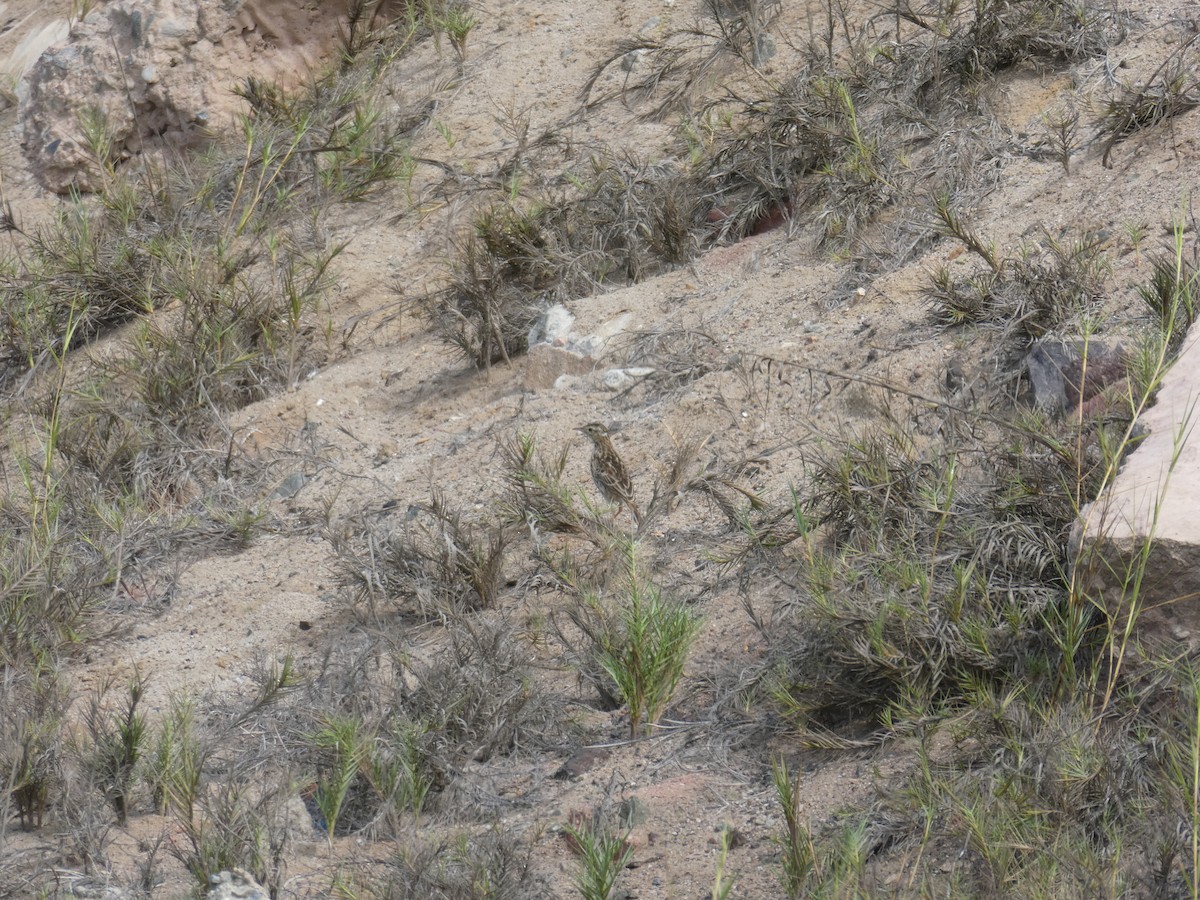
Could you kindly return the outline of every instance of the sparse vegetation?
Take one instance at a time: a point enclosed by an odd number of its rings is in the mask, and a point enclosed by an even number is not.
[[[366,602],[373,618],[379,619],[392,604],[408,604],[423,617],[449,617],[469,610],[488,609],[496,604],[503,581],[502,569],[511,539],[502,522],[479,527],[465,523],[460,512],[451,508],[436,489],[428,503],[412,508],[415,515],[393,527],[385,520],[359,522],[358,528],[331,534],[331,540],[339,558],[339,568],[343,583],[354,588],[356,598]]]
[[[1197,314],[1196,223],[1176,224],[1169,250],[1144,250],[1150,266],[1125,272],[1111,232],[1123,220],[1135,267],[1162,208],[1101,210],[1073,227],[1003,229],[1003,166],[1022,156],[1023,177],[1084,178],[1137,135],[1198,105],[1193,34],[1144,79],[1118,86],[1111,74],[1094,122],[1083,105],[1101,76],[1077,64],[1103,55],[1140,23],[1098,0],[937,1],[862,9],[830,0],[800,45],[794,10],[774,0],[706,0],[694,22],[669,6],[594,67],[580,107],[550,118],[498,96],[494,142],[455,106],[477,88],[497,39],[524,39],[523,9],[496,20],[460,0],[350,4],[336,58],[297,88],[250,77],[236,90],[245,106],[232,133],[171,156],[125,147],[99,112],[79,123],[97,194],[28,225],[0,203],[0,368],[6,443],[0,460],[0,894],[59,891],[64,873],[118,880],[149,896],[172,865],[175,885],[204,891],[212,877],[235,868],[258,880],[272,896],[552,897],[579,860],[575,888],[585,899],[614,897],[671,849],[628,816],[558,807],[565,781],[631,802],[672,767],[775,801],[780,822],[769,876],[740,858],[733,825],[711,838],[713,899],[781,890],[788,896],[1196,896],[1200,885],[1200,674],[1191,648],[1142,640],[1154,536],[1116,564],[1086,538],[1104,537],[1105,496]],[[139,668],[139,628],[172,603],[181,572],[204,556],[304,541],[270,590],[289,592],[315,614],[272,611],[288,623],[286,642],[217,690],[160,695],[159,675]],[[586,352],[643,373],[606,395],[589,378],[555,384],[554,393],[493,372],[485,400],[469,419],[451,411],[460,396],[484,397],[471,373],[421,370],[395,304],[330,314],[350,259],[349,237],[365,221],[412,229],[393,272],[404,314],[477,369],[514,362],[547,309],[562,303],[594,332]],[[635,464],[637,516],[592,503],[582,443],[556,443],[581,422],[620,416]],[[241,576],[191,588],[217,622],[195,623],[197,656],[237,655],[259,627]],[[839,754],[885,751],[891,764],[837,810],[806,807],[806,780]],[[386,349],[385,402],[371,390],[324,391],[314,406],[308,380],[332,359]],[[1055,105],[1029,114],[1036,140],[994,110],[1005,93],[1047,74]],[[1062,403],[1041,403],[1029,361],[1035,350],[1062,347]],[[680,268],[650,302],[637,293],[591,316],[587,299]],[[156,812],[163,830],[139,850],[135,877],[118,829]],[[599,140],[592,131],[645,125],[655,155]],[[896,325],[903,290],[922,292],[927,311]],[[925,282],[888,278],[933,248]],[[398,408],[424,416],[419,427],[371,427]],[[300,450],[276,431],[304,418]],[[70,680],[92,665],[90,697]],[[1191,434],[1187,417],[1175,435],[1175,458]],[[697,262],[702,251],[758,239]]]
[[[670,165],[650,165],[629,155],[605,154],[594,156],[580,171],[568,173],[565,184],[542,197],[530,190],[498,200],[477,215],[472,229],[458,240],[447,286],[429,298],[441,335],[477,367],[484,368],[524,353],[531,328],[550,303],[587,295],[601,288],[638,282],[670,266],[688,261],[698,249],[703,207],[700,187],[690,176]]]
[[[1112,153],[1118,144],[1141,131],[1153,127],[1200,105],[1200,81],[1194,73],[1197,35],[1191,35],[1171,52],[1145,82],[1137,85],[1123,84],[1103,104],[1099,120],[1101,131],[1106,135],[1103,147],[1102,164],[1109,167]]]
[[[126,686],[126,693],[115,708],[107,707],[110,685],[102,685],[93,696],[84,719],[88,734],[88,744],[79,749],[85,766],[95,785],[115,810],[118,824],[124,826],[127,822],[136,770],[145,749],[147,725],[144,712],[138,710],[146,690],[146,679],[135,672]]]
[[[625,550],[623,578],[614,599],[587,593],[581,601],[594,609],[605,603],[616,603],[616,611],[606,615],[597,611],[598,619],[610,621],[614,627],[600,634],[596,660],[614,683],[619,696],[629,710],[631,738],[644,726],[647,730],[657,722],[670,702],[684,670],[688,652],[701,624],[699,617],[680,603],[663,597],[661,588],[648,582],[638,569],[634,547]]]
[[[594,814],[590,817],[580,814],[565,828],[570,846],[579,857],[580,871],[576,882],[583,900],[611,900],[621,874],[634,856],[626,835],[617,834],[604,820],[603,816]]]
[[[943,196],[935,201],[935,213],[943,232],[960,240],[987,264],[988,270],[957,280],[944,268],[933,271],[931,296],[935,315],[948,325],[987,323],[1001,326],[1006,335],[1026,341],[1037,339],[1082,320],[1099,295],[1109,268],[1095,234],[1085,234],[1069,242],[1046,234],[1040,245],[1024,245],[1015,258],[1001,256],[996,247],[977,236],[951,208],[949,199]]]

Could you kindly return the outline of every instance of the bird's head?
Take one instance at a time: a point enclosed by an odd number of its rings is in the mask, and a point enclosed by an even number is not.
[[[607,427],[603,424],[599,422],[592,422],[575,429],[585,434],[594,441],[608,437],[609,433]]]

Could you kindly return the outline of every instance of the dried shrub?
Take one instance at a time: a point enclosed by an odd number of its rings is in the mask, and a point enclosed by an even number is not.
[[[453,254],[448,285],[427,298],[441,336],[477,367],[484,368],[525,352],[530,330],[549,304],[592,294],[606,287],[636,282],[690,259],[694,255],[703,211],[698,183],[669,165],[649,165],[630,157],[599,155],[593,158],[587,171],[571,176],[574,192],[565,197],[495,204],[480,214]]]
[[[1102,164],[1111,168],[1111,155],[1117,144],[1137,133],[1189,111],[1200,105],[1200,80],[1195,73],[1195,63],[1191,58],[1197,38],[1195,34],[1177,47],[1141,85],[1122,85],[1116,93],[1102,104],[1098,123],[1102,134],[1106,135],[1103,145]]]
[[[962,278],[954,278],[944,266],[931,273],[930,305],[937,320],[949,326],[984,323],[1000,327],[1006,340],[1028,344],[1079,319],[1100,297],[1110,270],[1102,249],[1103,241],[1094,233],[1085,233],[1070,241],[1057,239],[1047,233],[1041,245],[1023,245],[1017,257],[1002,256],[997,249],[974,233],[951,207],[949,199],[944,196],[935,199],[935,212],[941,233],[957,238],[985,262],[987,270]]]
[[[47,808],[53,802],[62,782],[63,727],[68,698],[66,686],[58,672],[44,663],[22,668],[8,663],[0,674],[0,819],[7,822],[14,806],[20,827],[25,830],[41,829]],[[0,827],[0,839],[5,828]]]
[[[403,848],[389,864],[380,867],[366,879],[375,895],[393,900],[423,900],[434,897],[450,900],[472,900],[479,896],[480,885],[486,885],[489,897],[499,900],[547,900],[554,896],[542,879],[534,873],[532,838],[506,829],[492,828],[480,833],[466,833],[437,842],[418,839],[404,842]]]
[[[494,607],[504,584],[502,569],[511,537],[502,523],[476,525],[464,522],[461,513],[449,506],[439,491],[433,491],[430,502],[413,508],[414,516],[396,526],[384,521],[360,521],[355,527],[328,535],[337,556],[336,567],[342,584],[353,588],[357,599],[367,603],[377,621],[383,616],[384,604],[411,604],[420,615],[446,617],[465,611]]]
[[[473,618],[460,618],[447,629],[448,644],[428,664],[414,665],[411,671],[417,685],[404,697],[404,707],[409,714],[426,725],[442,759],[486,761],[497,755],[507,755],[544,746],[562,735],[564,727],[557,702],[532,680],[533,656],[510,623],[494,614]]]

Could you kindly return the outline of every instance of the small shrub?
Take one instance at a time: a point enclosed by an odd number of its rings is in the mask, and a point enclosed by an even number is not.
[[[312,797],[320,812],[331,848],[334,835],[338,833],[338,821],[352,783],[359,777],[368,753],[368,743],[362,731],[361,722],[350,715],[324,719],[319,730],[309,737],[316,748],[325,758],[325,764],[318,773]]]
[[[151,790],[156,809],[163,814],[173,811],[186,821],[193,820],[202,782],[204,763],[211,750],[200,743],[195,726],[195,706],[192,700],[173,695],[156,737],[153,750],[145,765],[144,778]]]
[[[405,813],[416,817],[420,814],[437,775],[429,758],[427,728],[400,718],[376,732],[368,754],[366,776],[392,820],[393,832],[399,833],[399,816]]]
[[[428,664],[411,668],[417,686],[406,695],[406,713],[423,724],[428,733],[425,739],[434,748],[446,769],[453,767],[453,761],[465,757],[482,762],[498,754],[508,754],[544,744],[563,731],[565,724],[560,720],[557,702],[534,682],[530,650],[504,619],[493,613],[481,617],[456,619],[448,628],[449,645]]]
[[[1107,135],[1103,144],[1102,165],[1109,168],[1111,155],[1117,144],[1134,134],[1200,106],[1200,81],[1194,73],[1194,64],[1188,57],[1193,54],[1196,38],[1194,34],[1173,51],[1140,86],[1123,85],[1114,96],[1103,104],[1098,124],[1102,133]]]
[[[595,644],[588,656],[606,673],[615,689],[615,694],[629,709],[631,738],[644,726],[647,730],[659,720],[672,698],[681,677],[690,647],[700,628],[701,620],[695,612],[682,604],[663,597],[661,588],[648,582],[637,569],[633,546],[625,550],[623,578],[614,596],[603,597],[595,593],[584,593],[579,603],[590,610],[591,627],[585,626],[584,634]],[[606,613],[602,607],[612,604],[613,609]]]
[[[537,199],[509,197],[479,213],[469,233],[459,241],[451,261],[448,285],[426,298],[442,338],[480,369],[526,352],[530,330],[550,303],[587,296],[608,286],[637,282],[694,256],[702,213],[699,185],[694,178],[668,165],[648,165],[633,157],[595,156],[586,170],[569,176],[574,190],[569,196]]]
[[[1152,274],[1149,284],[1139,286],[1137,294],[1157,320],[1156,324],[1161,333],[1170,335],[1170,350],[1177,353],[1197,315],[1197,303],[1200,298],[1200,271],[1178,255],[1156,257],[1152,263]]]
[[[494,900],[549,900],[552,894],[542,880],[534,874],[532,839],[511,830],[494,827],[480,833],[465,833],[435,842],[415,836],[402,842],[398,853],[385,869],[385,873],[368,883],[374,895],[395,900],[425,900],[431,896],[451,900],[473,900],[483,892]]]
[[[329,535],[339,560],[337,564],[341,583],[355,588],[357,599],[366,600],[376,619],[381,615],[380,602],[412,602],[423,616],[445,617],[465,611],[494,608],[504,583],[502,570],[511,538],[503,524],[470,525],[462,521],[461,514],[447,505],[443,496],[435,489],[429,503],[419,507],[423,517],[396,527],[373,523],[361,525],[357,534],[346,531]]]
[[[211,878],[224,871],[242,868],[270,892],[277,893],[283,884],[291,835],[286,805],[297,794],[287,777],[272,777],[260,772],[253,780],[248,772],[234,772],[202,793],[195,817],[190,820],[181,819],[182,840],[171,842],[169,850],[184,866],[200,890],[209,889]]]
[[[465,4],[455,3],[449,7],[436,24],[444,31],[455,53],[460,60],[465,59],[467,40],[470,34],[480,23],[478,18],[471,13]]]
[[[42,828],[47,807],[62,781],[62,732],[68,699],[66,686],[55,669],[44,663],[37,663],[30,667],[18,667],[9,663],[0,674],[0,814],[0,823],[7,822],[11,803],[16,809],[18,820],[24,831]]]
[[[621,874],[633,859],[633,848],[626,835],[617,834],[597,814],[590,817],[578,815],[566,827],[565,831],[571,846],[579,856],[581,868],[577,881],[577,886],[584,900],[608,900],[612,898]]]
[[[1024,245],[1016,258],[1001,256],[996,248],[973,232],[951,207],[945,195],[934,202],[940,231],[959,240],[988,264],[988,271],[955,280],[944,267],[933,272],[930,296],[935,317],[946,325],[989,324],[1000,327],[1006,336],[1029,342],[1079,320],[1099,297],[1110,270],[1097,235],[1087,233],[1068,243],[1046,235],[1042,246]]]
[[[784,820],[785,832],[778,840],[782,853],[782,880],[788,897],[795,898],[802,896],[805,887],[816,866],[816,855],[809,826],[801,820],[801,807],[802,795],[799,775],[793,780],[783,759],[778,758],[772,761],[772,775],[775,792]]]
[[[590,108],[619,97],[637,102],[661,97],[647,115],[658,120],[673,112],[686,112],[703,94],[740,69],[758,69],[773,52],[768,30],[782,12],[782,3],[777,0],[754,0],[748,3],[736,3],[725,0],[705,0],[696,21],[687,26],[671,30],[659,39],[639,38],[620,42],[609,55],[594,68],[582,92],[584,101]],[[607,94],[592,96],[602,74],[615,63],[626,65],[632,54],[640,55],[636,72],[630,77],[622,78],[620,88]]]
[[[541,252],[540,240],[528,219],[515,213],[508,215],[492,212],[481,217],[474,233],[465,238],[454,258],[449,285],[435,297],[437,327],[445,340],[460,350],[464,356],[478,367],[483,368],[521,354],[527,349],[528,335],[541,313],[540,294],[553,284],[549,277],[534,270]]]
[[[83,717],[91,745],[81,749],[86,766],[96,786],[116,812],[118,825],[125,826],[130,811],[131,797],[138,764],[144,752],[147,737],[145,716],[138,708],[145,694],[147,679],[135,672],[126,686],[126,694],[115,708],[109,708],[104,704],[112,686],[109,682],[98,686]]]

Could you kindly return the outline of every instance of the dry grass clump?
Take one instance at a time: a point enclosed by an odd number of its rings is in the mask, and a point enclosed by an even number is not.
[[[920,6],[901,0],[874,20],[881,25],[889,15],[895,18],[897,40],[883,56],[883,66],[890,69],[898,84],[906,84],[927,110],[950,104],[977,102],[994,74],[1028,61],[1052,64],[1077,61],[1099,55],[1122,38],[1126,19],[1115,5],[1103,2],[1076,3],[1065,0],[1025,0],[1016,4],[991,0],[967,5],[950,2],[936,2]]]
[[[495,811],[497,798],[478,788],[480,780],[502,776],[503,761],[562,739],[571,726],[564,721],[560,699],[535,681],[531,648],[502,614],[492,613],[455,616],[437,636],[436,646],[416,644],[409,630],[394,623],[377,628],[369,641],[359,639],[332,658],[305,695],[305,709],[296,709],[300,720],[290,727],[292,752],[316,777],[312,795],[328,829],[337,834],[362,833],[377,836],[398,834],[421,811],[457,820],[487,820]],[[471,763],[472,777],[462,770]]]
[[[689,25],[672,31],[659,38],[641,37],[620,42],[610,55],[595,67],[581,93],[588,108],[619,98],[640,102],[655,101],[649,116],[660,119],[672,112],[685,111],[712,91],[733,72],[741,68],[759,69],[776,52],[770,29],[782,11],[780,0],[751,0],[745,3],[728,0],[704,0],[700,15]],[[595,85],[606,70],[618,62],[626,74],[619,88],[609,93],[593,96]]]
[[[8,210],[4,221],[12,242],[0,258],[0,304],[6,322],[0,342],[0,383],[8,384],[39,364],[53,363],[54,355],[66,351],[65,340],[68,333],[77,341],[88,341],[115,324],[150,312],[166,299],[154,289],[155,266],[146,240],[153,232],[153,223],[127,218],[119,200],[90,209],[78,202],[60,208],[51,224],[27,234]]]
[[[446,646],[427,663],[414,665],[415,688],[407,693],[405,709],[428,729],[439,757],[446,759],[485,762],[495,756],[526,752],[560,739],[571,729],[558,702],[532,681],[533,659],[529,645],[502,615],[490,614],[478,617],[459,619],[448,629]]]
[[[449,506],[443,496],[435,490],[429,503],[411,508],[407,520],[394,524],[385,519],[359,521],[354,527],[333,532],[329,535],[337,560],[336,566],[342,585],[353,588],[356,601],[366,602],[372,621],[382,621],[394,607],[428,618],[448,618],[469,611],[495,607],[504,584],[503,567],[512,537],[501,522],[481,525],[464,523],[461,512]]]
[[[548,900],[554,895],[533,870],[533,836],[514,833],[510,830],[493,827],[481,832],[461,832],[437,841],[415,837],[404,841],[396,856],[387,863],[371,867],[364,880],[370,887],[374,895],[392,900],[423,900],[434,897],[450,900],[470,900],[479,896],[480,886],[486,884],[487,896],[496,900]]]
[[[1092,696],[1058,696],[1036,689],[1024,695],[976,684],[955,730],[970,739],[955,742],[949,752],[936,752],[934,734],[949,736],[948,732],[931,728],[914,748],[922,763],[913,774],[885,794],[873,830],[878,839],[911,848],[922,841],[920,834],[932,821],[940,834],[937,844],[926,845],[932,857],[909,866],[908,877],[917,885],[941,884],[946,876],[935,873],[951,852],[966,852],[958,873],[964,890],[982,892],[1012,890],[1048,894],[1103,892],[1113,885],[1134,896],[1185,895],[1194,877],[1186,830],[1194,820],[1182,788],[1195,725],[1179,719],[1179,710],[1195,709],[1194,674],[1183,667],[1157,686],[1155,702],[1131,696],[1109,715],[1096,719]]]
[[[714,208],[720,211],[717,231],[722,238],[738,240],[774,218],[787,220],[825,198],[830,201],[814,212],[827,240],[852,234],[900,189],[903,129],[895,129],[867,111],[868,92],[839,72],[814,64],[759,98],[742,101],[735,126],[715,145],[712,155],[700,165],[705,180],[715,186]]]
[[[1102,165],[1111,167],[1111,156],[1117,145],[1135,134],[1196,108],[1200,103],[1200,80],[1195,73],[1197,36],[1193,34],[1180,42],[1151,75],[1140,84],[1122,84],[1102,103],[1098,123],[1102,134],[1106,135],[1103,145]]]
[[[4,748],[0,753],[0,848],[5,844],[4,834],[15,813],[18,826],[25,830],[41,828],[47,807],[56,800],[62,781],[63,729],[69,692],[60,672],[42,661],[26,665],[6,664],[0,674],[0,747]]]
[[[470,232],[460,240],[451,262],[449,284],[429,298],[441,336],[481,369],[526,351],[530,329],[550,303],[583,297],[608,287],[637,282],[691,258],[696,251],[704,211],[699,187],[688,175],[669,165],[651,165],[630,157],[596,155],[584,171],[572,174],[566,194],[545,199],[505,199],[479,214]]]
[[[945,266],[931,273],[930,303],[936,318],[945,325],[989,324],[1001,328],[1005,345],[1023,345],[1069,326],[1077,327],[1100,297],[1110,269],[1097,236],[1088,232],[1070,241],[1058,239],[1047,233],[1040,244],[1022,246],[1017,256],[1002,256],[995,246],[977,236],[953,209],[947,196],[935,199],[935,211],[941,232],[958,239],[987,265],[986,270],[970,276],[955,278]]]
[[[801,501],[792,508],[793,532],[781,578],[796,591],[763,621],[763,636],[773,647],[763,687],[796,726],[813,734],[865,718],[885,727],[909,721],[928,705],[938,706],[970,679],[1020,676],[1043,643],[1043,615],[1062,596],[1063,534],[1072,517],[1047,518],[1043,482],[1032,483],[1021,453],[993,451],[985,458],[966,448],[922,447],[923,440],[895,423],[868,431],[810,460],[808,478],[794,490]],[[757,541],[766,551],[781,541]],[[993,460],[980,468],[979,458]]]

